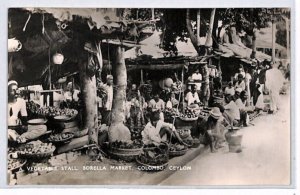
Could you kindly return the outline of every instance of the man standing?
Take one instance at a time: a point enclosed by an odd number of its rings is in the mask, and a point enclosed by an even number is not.
[[[279,100],[279,93],[281,88],[282,88],[284,80],[283,76],[279,69],[277,68],[278,64],[277,61],[275,64],[274,62],[270,64],[271,68],[272,69],[267,70],[266,73],[266,80],[265,85],[266,87],[269,91],[269,93],[271,101],[270,109],[270,113],[272,113],[276,112],[279,108],[278,102]]]
[[[160,120],[164,121],[164,117],[163,112],[165,108],[165,103],[161,98],[160,100],[159,95],[157,92],[154,94],[154,98],[150,100],[148,107],[150,108],[152,112],[158,111],[160,114]]]
[[[200,95],[201,85],[202,80],[202,76],[199,72],[199,71],[198,67],[195,71],[196,72],[192,74],[192,77],[191,77],[194,82],[195,82],[196,88],[198,95]]]
[[[113,98],[113,76],[111,75],[107,75],[107,82],[104,86],[105,91],[106,89],[107,94],[106,103],[105,101],[103,111],[102,115],[102,119],[104,125],[105,124],[109,126],[111,123],[111,114]]]

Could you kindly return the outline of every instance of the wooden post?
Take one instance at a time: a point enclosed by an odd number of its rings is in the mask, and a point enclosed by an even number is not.
[[[114,55],[112,59],[112,69],[114,80],[113,100],[112,111],[112,120],[111,125],[109,128],[109,141],[112,142],[118,140],[120,141],[131,142],[131,135],[129,129],[124,125],[125,117],[125,106],[124,108],[126,98],[127,76],[127,72],[125,64],[124,53],[124,49],[122,46],[118,45],[113,45],[114,51]]]
[[[200,14],[200,10],[201,9],[197,10],[197,43],[199,47],[200,43],[200,20],[201,22],[200,18],[201,20],[200,16],[201,18]]]
[[[276,33],[276,24],[274,18],[272,21],[272,60],[274,63],[275,60],[275,56],[276,58],[275,53],[275,47]]]
[[[287,32],[286,37],[287,46],[286,44],[287,50],[287,59],[290,59],[290,35],[289,37],[290,26],[289,19],[285,17],[284,17],[286,25],[286,34]]]
[[[141,79],[140,83],[143,84],[144,84],[143,71],[143,69],[141,69],[140,73],[141,71]]]
[[[83,100],[85,103],[85,107],[83,111],[83,117],[84,127],[88,129],[89,144],[98,144],[98,118],[97,107],[97,103],[96,84],[96,80],[95,76],[91,77],[88,76],[86,72],[87,64],[88,63],[86,59],[87,53],[88,52],[84,52],[85,55],[81,58],[86,60],[81,60],[78,64],[79,68],[79,72],[81,84],[81,89],[83,96]]]

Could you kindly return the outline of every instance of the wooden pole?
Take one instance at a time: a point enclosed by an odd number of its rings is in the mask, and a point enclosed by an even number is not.
[[[290,30],[290,26],[289,19],[285,17],[284,17],[286,25],[286,34],[287,32],[286,37],[287,46],[286,44],[287,50],[287,59],[290,59],[290,38],[289,34]]]
[[[199,47],[200,43],[200,20],[201,22],[200,18],[201,20],[200,16],[201,18],[200,14],[200,10],[201,9],[197,10],[197,43]]]
[[[275,50],[276,50],[275,46],[275,42],[276,36],[275,37],[276,33],[276,24],[274,18],[272,21],[272,59],[273,63],[275,60],[275,56],[276,58],[275,53],[276,55]]]
[[[141,71],[141,82],[139,83],[143,84],[144,82],[143,73],[143,69],[141,69],[140,73]]]
[[[82,60],[78,63],[79,72],[81,84],[81,88],[83,96],[83,100],[85,103],[85,107],[83,111],[83,116],[84,128],[88,128],[88,132],[89,142],[91,144],[98,144],[98,120],[97,105],[97,101],[96,96],[97,98],[96,91],[96,80],[95,76],[89,77],[86,72],[86,69],[88,61],[86,60],[87,52],[84,52],[85,55],[82,56]]]

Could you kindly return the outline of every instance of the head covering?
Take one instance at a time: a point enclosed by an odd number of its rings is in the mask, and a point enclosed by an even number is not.
[[[105,78],[109,79],[113,79],[113,76],[111,75],[107,75],[107,77]]]
[[[17,85],[18,87],[18,83],[14,80],[12,80],[8,82],[8,86],[9,86],[13,84]]]
[[[235,91],[240,93],[242,90],[242,88],[236,88]]]
[[[222,115],[222,114],[219,108],[217,107],[213,107],[210,113],[210,116],[216,119],[219,119]]]

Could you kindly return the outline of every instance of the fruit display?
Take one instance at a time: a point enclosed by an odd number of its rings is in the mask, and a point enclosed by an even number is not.
[[[166,108],[164,112],[165,112],[165,116],[168,117],[166,116],[173,117],[178,116],[179,115],[179,111],[175,108]]]
[[[72,133],[66,132],[68,133],[63,133],[50,135],[50,138],[49,136],[48,141],[55,143],[61,143],[59,142],[65,143],[71,140],[74,136],[74,134]]]
[[[197,117],[196,112],[195,110],[188,107],[187,106],[184,110],[184,111],[181,115],[181,117],[186,118],[196,118]]]
[[[21,168],[26,162],[26,160],[22,159],[8,159],[8,170],[13,170]]]
[[[61,109],[57,107],[42,107],[37,110],[37,113],[42,116],[48,117],[63,116],[76,116],[78,112],[77,110],[73,109],[66,108],[62,109]]]
[[[55,149],[55,146],[52,145],[52,143],[43,143],[39,141],[35,142],[31,142],[21,146],[18,149],[18,155],[20,155],[20,157],[25,157],[23,158],[30,157],[50,157],[53,153]]]

